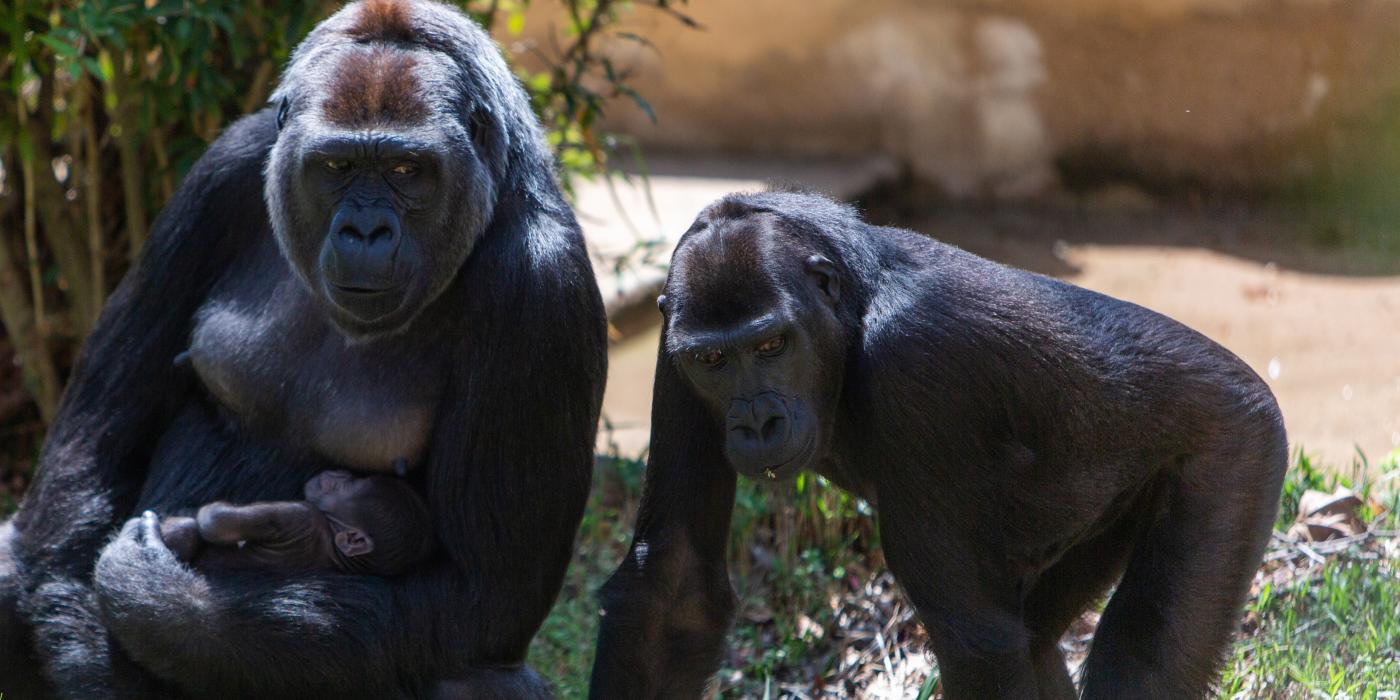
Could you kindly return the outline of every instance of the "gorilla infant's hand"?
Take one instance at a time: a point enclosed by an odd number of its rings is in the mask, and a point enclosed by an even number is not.
[[[201,541],[197,521],[191,517],[169,517],[160,523],[159,534],[162,541],[180,560],[188,563],[193,561],[200,549]]]

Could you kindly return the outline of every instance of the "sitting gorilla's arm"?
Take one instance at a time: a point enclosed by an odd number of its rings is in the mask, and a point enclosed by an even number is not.
[[[184,184],[156,219],[138,264],[124,277],[85,344],[44,445],[36,480],[16,516],[15,554],[24,578],[20,603],[26,620],[33,626],[37,655],[61,696],[90,697],[91,689],[113,687],[106,635],[78,631],[101,628],[89,597],[91,568],[101,546],[131,510],[143,482],[151,446],[163,424],[167,407],[182,394],[184,378],[171,364],[187,343],[194,313],[247,235],[261,227],[260,171],[262,156],[276,133],[271,112],[235,123],[188,175]]]
[[[85,344],[46,441],[36,480],[15,519],[20,534],[15,551],[25,569],[42,577],[85,578],[100,547],[133,506],[145,476],[145,467],[165,410],[181,395],[182,372],[173,366],[174,358],[186,348],[194,314],[246,235],[264,228],[260,170],[263,155],[276,134],[270,110],[235,123],[198,163],[157,218],[138,264],[123,278]]]
[[[605,368],[606,333],[601,304],[582,245],[559,245],[559,240],[578,242],[579,232],[560,209],[530,214],[506,210],[511,227],[493,232],[468,262],[453,300],[469,323],[457,349],[447,404],[440,409],[425,469],[427,497],[444,555],[409,575],[392,579],[341,574],[286,577],[254,572],[223,572],[205,577],[181,564],[162,543],[155,526],[144,531],[133,522],[102,554],[94,576],[109,629],[136,660],[162,678],[188,690],[217,688],[231,696],[335,695],[397,697],[405,692],[426,694],[433,679],[461,679],[463,687],[539,687],[520,666],[530,641],[558,595],[588,491]],[[573,330],[529,333],[519,327],[527,314],[532,328]],[[505,276],[510,286],[492,288]]]
[[[719,451],[718,427],[685,387],[672,361],[665,355],[665,337],[656,370],[652,446],[641,507],[630,552],[601,592],[602,614],[590,691],[590,698],[700,698],[719,665],[735,604],[727,573],[726,550],[737,477]]]

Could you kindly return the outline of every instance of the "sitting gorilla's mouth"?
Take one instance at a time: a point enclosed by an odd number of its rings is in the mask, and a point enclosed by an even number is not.
[[[343,293],[353,295],[363,295],[376,294],[395,291],[401,288],[402,286],[378,288],[341,285],[332,284],[334,288]]]
[[[345,286],[327,281],[326,288],[327,296],[334,305],[363,322],[371,322],[385,317],[397,311],[402,305],[405,298],[408,284],[402,284],[381,288],[362,286]]]

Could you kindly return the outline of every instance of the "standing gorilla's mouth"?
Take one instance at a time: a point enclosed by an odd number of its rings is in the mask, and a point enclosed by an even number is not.
[[[810,430],[807,435],[805,442],[787,458],[775,464],[767,465],[757,468],[747,465],[740,467],[736,466],[736,471],[751,478],[776,481],[788,478],[809,465],[811,457],[814,452],[817,441],[815,430]]]

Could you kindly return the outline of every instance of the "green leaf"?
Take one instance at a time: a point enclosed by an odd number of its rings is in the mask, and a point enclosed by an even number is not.
[[[62,57],[71,59],[78,56],[79,50],[77,46],[59,39],[50,34],[38,35],[40,41],[51,48],[57,54]]]

